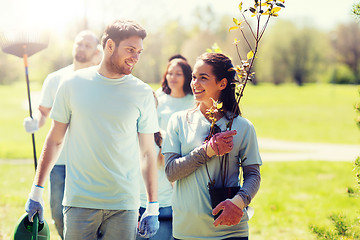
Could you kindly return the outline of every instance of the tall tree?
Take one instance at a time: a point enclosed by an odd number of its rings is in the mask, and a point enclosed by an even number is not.
[[[287,21],[278,21],[272,28],[269,34],[265,37],[263,47],[260,51],[259,55],[261,60],[258,61],[256,67],[258,74],[257,76],[259,81],[263,81],[272,82],[276,84],[280,84],[286,82],[294,82],[300,86],[305,83],[318,81],[319,72],[325,72],[326,64],[323,63],[329,61],[331,53],[328,38],[325,32],[320,31],[307,26],[299,26],[294,23]]]
[[[353,72],[356,78],[355,83],[360,84],[360,65],[359,67],[360,61],[360,28],[359,24],[355,22],[344,24],[340,24],[333,33],[333,37],[332,42],[333,46],[336,51],[338,60],[348,66]]]

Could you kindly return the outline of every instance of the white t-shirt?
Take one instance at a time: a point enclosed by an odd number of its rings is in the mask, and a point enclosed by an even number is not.
[[[132,75],[128,75],[118,79],[108,79],[97,73],[96,66],[79,70],[67,80],[63,81],[59,88],[51,114],[51,118],[62,123],[69,123],[67,138],[64,143],[63,152],[66,163],[66,179],[63,206],[117,210],[137,210],[140,204],[139,199],[139,182],[140,174],[139,159],[140,155],[138,139],[138,133],[153,133],[158,131],[158,125],[154,99],[151,87]]]
[[[39,104],[41,106],[48,108],[52,108],[56,94],[59,85],[61,81],[71,74],[75,72],[74,69],[74,65],[72,64],[70,65],[52,73],[48,75],[44,81],[42,88],[41,93]],[[56,163],[56,165],[63,165],[66,163],[65,162],[62,156],[60,155]]]
[[[243,237],[248,236],[248,217],[245,209],[244,215],[240,223],[234,226],[222,226],[214,227],[213,220],[212,210],[208,188],[209,180],[205,165],[202,165],[195,171],[186,177],[178,180],[175,183],[172,208],[173,208],[173,229],[174,237],[181,239],[220,239],[234,237]],[[210,130],[210,122],[206,119],[198,108],[195,110],[189,110],[176,113],[171,116],[167,130],[167,137],[162,149],[163,153],[177,153],[182,156],[186,156],[195,148],[202,145]],[[225,186],[230,187],[239,186],[239,165],[240,159],[247,159],[241,164],[244,166],[255,164],[262,164],[255,131],[251,122],[239,116],[234,119],[232,130],[236,130],[237,134],[233,138],[234,147],[229,156],[228,175]],[[215,187],[221,187],[222,183],[219,157],[214,156],[207,163],[210,176],[215,182]],[[228,121],[224,116],[215,123],[224,131]]]

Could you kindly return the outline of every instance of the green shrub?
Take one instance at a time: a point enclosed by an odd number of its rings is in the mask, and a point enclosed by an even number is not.
[[[354,84],[356,81],[356,77],[352,70],[347,66],[345,65],[338,65],[334,70],[331,79],[331,83],[338,84]]]

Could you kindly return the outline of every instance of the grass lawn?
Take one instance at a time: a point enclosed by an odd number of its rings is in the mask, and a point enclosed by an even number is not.
[[[360,135],[355,122],[356,114],[353,107],[356,102],[360,101],[358,86],[351,85],[347,86],[323,84],[319,85],[312,84],[301,87],[290,85],[276,86],[266,84],[257,86],[248,85],[244,92],[244,96],[241,102],[241,108],[244,116],[254,123],[258,137],[272,138],[282,140],[352,144],[360,144]],[[12,86],[0,86],[0,108],[2,112],[0,116],[0,159],[11,158],[32,158],[32,151],[31,136],[25,132],[22,125],[23,119],[29,115],[28,110],[24,108],[27,102],[26,87],[25,83],[20,82]],[[51,121],[47,121],[46,126],[39,130],[35,135],[38,156],[39,155]],[[30,86],[32,91],[40,91],[41,85]],[[153,89],[157,89],[160,84],[152,84]]]
[[[255,209],[255,214],[250,223],[250,239],[255,240],[287,239],[291,240],[302,239],[316,239],[315,235],[311,233],[310,225],[324,226],[329,229],[333,227],[328,217],[333,214],[344,214],[353,225],[350,227],[359,228],[360,205],[358,195],[350,196],[346,190],[350,187],[356,188],[356,181],[352,163],[338,162],[303,161],[301,162],[265,162],[261,169],[262,173],[262,182],[260,190],[252,204]],[[271,138],[282,140],[352,144],[360,144],[360,134],[355,122],[356,115],[353,107],[355,103],[360,101],[358,86],[321,85],[307,85],[303,87],[297,87],[292,85],[276,86],[263,84],[259,86],[250,85],[246,88],[244,97],[241,103],[241,108],[244,116],[254,123],[258,137]],[[5,218],[0,223],[0,240],[9,239],[13,232],[15,224],[20,216],[24,213],[24,205],[31,187],[34,174],[33,164],[16,164],[16,160],[20,158],[32,158],[31,136],[24,131],[22,124],[24,117],[28,116],[28,110],[24,109],[23,105],[27,100],[25,83],[19,83],[12,86],[0,86],[0,107],[3,111],[0,115],[0,159],[14,159],[14,164],[0,164],[0,210]],[[39,156],[45,137],[50,126],[49,120],[46,126],[36,133],[37,155]],[[54,227],[51,222],[48,199],[45,193],[45,217],[49,224],[52,235],[52,240],[58,240]],[[32,91],[39,91],[42,86],[32,86]],[[160,86],[156,84],[152,88],[156,89]]]
[[[241,108],[243,112],[243,116],[252,121],[255,126],[258,137],[264,137],[285,140],[311,142],[319,142],[349,144],[360,144],[360,133],[355,123],[356,113],[354,109],[355,102],[360,102],[359,87],[352,85],[346,85],[315,84],[307,85],[300,87],[293,85],[289,85],[277,86],[264,84],[257,86],[248,85],[244,91],[244,95],[241,101]]]
[[[316,239],[309,229],[311,224],[332,228],[329,218],[330,214],[344,214],[350,219],[358,219],[354,227],[359,227],[360,206],[358,197],[352,197],[347,192],[347,188],[356,186],[352,163],[336,162],[303,161],[290,163],[276,162],[264,163],[261,169],[262,175],[262,183],[259,191],[251,206],[255,208],[255,215],[250,221],[250,240],[307,240]],[[0,240],[10,239],[17,221],[24,212],[24,206],[31,187],[34,172],[32,164],[2,164],[0,170],[0,211],[4,219],[0,223]],[[46,192],[44,196],[45,204],[45,217],[50,227],[52,240],[59,240],[54,226],[51,221],[48,199]]]

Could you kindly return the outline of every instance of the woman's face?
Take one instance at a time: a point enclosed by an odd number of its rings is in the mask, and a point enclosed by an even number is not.
[[[208,106],[212,106],[212,102],[211,97],[215,100],[219,100],[220,95],[223,88],[222,85],[222,81],[218,82],[217,83],[216,78],[213,72],[212,66],[205,63],[201,60],[198,60],[195,64],[192,76],[191,87],[195,100]]]
[[[177,64],[175,62],[168,67],[168,72],[167,70],[166,79],[169,87],[172,91],[183,91],[183,87],[185,80],[182,68]]]

